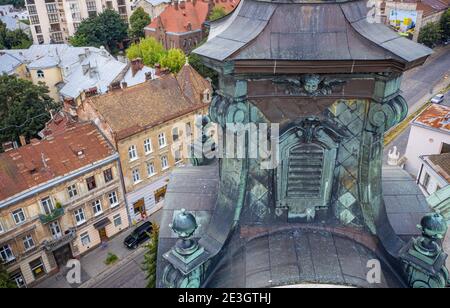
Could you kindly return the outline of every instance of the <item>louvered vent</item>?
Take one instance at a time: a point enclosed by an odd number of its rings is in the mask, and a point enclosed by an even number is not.
[[[289,157],[289,163],[287,191],[287,197],[292,198],[315,198],[320,197],[321,189],[324,154],[323,148],[313,144],[307,144],[298,146],[291,149]]]

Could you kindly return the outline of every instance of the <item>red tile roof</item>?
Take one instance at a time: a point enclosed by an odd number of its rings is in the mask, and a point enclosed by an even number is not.
[[[3,200],[56,178],[106,158],[114,154],[114,151],[108,142],[92,123],[88,122],[84,122],[73,126],[62,132],[56,133],[42,140],[36,141],[23,147],[0,154],[0,200]],[[77,154],[81,149],[82,155]]]
[[[431,162],[434,166],[433,166],[435,171],[441,175],[445,180],[450,183],[450,153],[446,153],[442,154],[436,155],[431,155],[427,157]]]
[[[444,132],[450,133],[450,107],[445,106],[437,104],[433,104],[425,110],[415,119],[414,124],[417,124],[428,127],[441,130]]]
[[[440,12],[446,10],[449,6],[448,0],[423,0],[417,3],[417,10],[423,11],[423,17],[426,17]]]
[[[201,30],[203,24],[207,19],[209,12],[209,1],[205,0],[199,0],[195,1],[181,2],[178,5],[172,4],[166,7],[164,11],[148,25],[148,28],[157,29],[160,25],[164,28],[166,32],[182,33],[192,31]],[[228,13],[235,9],[239,3],[240,0],[212,0],[213,6],[222,6],[226,11]]]

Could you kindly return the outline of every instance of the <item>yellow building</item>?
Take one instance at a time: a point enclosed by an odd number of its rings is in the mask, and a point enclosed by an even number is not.
[[[183,139],[193,134],[196,117],[207,114],[209,104],[211,100],[211,85],[203,78],[189,65],[185,65],[177,76],[169,75],[132,87],[117,90],[104,95],[88,98],[76,109],[80,119],[93,121],[116,148],[119,153],[128,208],[132,223],[136,223],[162,207],[170,172],[174,167],[187,163],[187,146],[182,144]]]
[[[76,258],[127,228],[129,224],[121,182],[118,155],[110,144],[92,123],[87,122],[68,125],[62,128],[64,122],[43,140],[34,140],[28,145],[0,154],[0,258],[5,264],[14,281],[21,287],[34,285],[49,274],[64,268],[70,259]]]

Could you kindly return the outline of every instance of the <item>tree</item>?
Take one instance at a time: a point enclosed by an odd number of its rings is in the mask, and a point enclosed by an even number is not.
[[[0,0],[0,5],[12,5],[16,8],[25,8],[25,1],[23,0]]]
[[[10,278],[10,276],[6,270],[6,269],[2,263],[0,261],[0,289],[6,289],[17,288],[17,286]]]
[[[431,48],[434,47],[436,43],[442,39],[442,30],[440,26],[440,23],[434,22],[430,22],[421,28],[420,31],[419,35],[418,42],[423,44]]]
[[[130,25],[129,34],[130,38],[137,40],[137,39],[145,37],[144,36],[144,27],[150,24],[151,20],[150,16],[146,13],[142,7],[138,7],[133,13],[130,18]]]
[[[166,52],[162,44],[161,44],[154,39],[150,37],[142,40],[138,43],[133,44],[126,50],[127,57],[131,60],[138,58],[142,58],[145,65],[149,66],[153,66],[157,63],[160,63],[161,59],[165,56]]]
[[[4,23],[0,21],[0,49],[25,49],[29,48],[32,44],[32,42],[28,35],[24,31],[20,29],[14,30],[12,31],[8,29]]]
[[[197,54],[191,53],[188,58],[189,63],[199,74],[205,78],[207,78],[211,79],[213,85],[217,86],[218,84],[218,73],[214,70],[204,65],[201,59]]]
[[[446,9],[448,10],[442,15],[440,23],[441,24],[442,34],[445,39],[450,39],[450,9]]]
[[[227,15],[227,14],[224,8],[220,6],[215,6],[212,10],[209,16],[209,20],[212,21],[218,20],[218,19],[222,18]]]
[[[147,288],[156,288],[156,276],[157,260],[157,256],[159,237],[159,226],[156,224],[154,224],[150,242],[146,246],[147,251],[144,256],[143,269],[147,274],[146,278],[147,280]]]
[[[178,73],[186,62],[186,56],[182,50],[180,49],[170,49],[166,55],[161,59],[160,63],[162,67],[167,68],[173,73]]]
[[[43,84],[35,85],[31,82],[17,77],[4,74],[0,78],[0,142],[4,142],[16,140],[22,135],[29,139],[37,136],[38,132],[44,128],[45,124],[50,118],[50,111],[58,109],[59,105],[54,102],[52,98],[48,95],[49,91],[47,87]]]
[[[75,47],[90,46],[98,47],[103,46],[113,53],[117,52],[118,48],[118,44],[123,42],[127,37],[127,25],[116,11],[108,9],[98,15],[98,16],[85,19],[81,22],[75,35],[70,39],[70,43]]]

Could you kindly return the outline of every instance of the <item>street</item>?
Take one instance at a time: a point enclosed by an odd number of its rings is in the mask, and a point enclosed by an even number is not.
[[[403,97],[405,98],[409,106],[409,113],[413,112],[422,106],[422,104],[450,83],[450,79],[446,79],[445,76],[450,74],[450,46],[446,46],[446,47],[438,49],[424,65],[414,69],[404,74],[401,88]],[[400,153],[400,157],[404,155],[406,150],[410,131],[409,126],[405,131],[400,134],[389,146],[384,149],[384,163],[387,163],[388,153],[392,149],[395,145]],[[450,106],[450,95],[448,91],[445,95],[445,100],[443,104]]]

